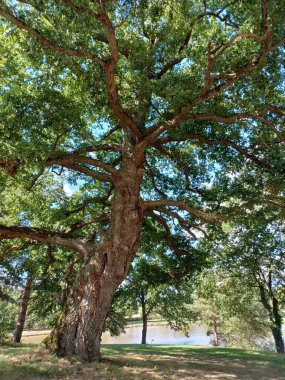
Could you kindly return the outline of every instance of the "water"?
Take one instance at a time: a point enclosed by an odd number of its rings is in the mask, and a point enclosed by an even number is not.
[[[184,333],[175,331],[166,325],[154,325],[148,326],[147,343],[152,344],[165,344],[210,345],[211,336],[207,336],[207,327],[202,325],[203,326],[193,325],[189,331],[189,337],[185,337]],[[125,329],[126,332],[117,337],[111,337],[109,332],[104,333],[102,337],[102,343],[109,344],[141,344],[141,334],[142,326],[135,325]],[[22,343],[32,343],[39,344],[50,332],[50,330],[32,330],[23,332]],[[274,346],[271,334],[268,339],[272,344]],[[285,338],[285,325],[283,328],[283,335]]]
[[[211,337],[207,336],[207,326],[192,326],[189,331],[189,337],[185,337],[184,332],[176,331],[165,325],[158,325],[156,326],[148,326],[147,337],[147,343],[152,344],[175,344],[200,345],[210,345],[210,341]],[[137,344],[141,343],[141,338],[142,326],[132,326],[125,329],[125,333],[123,333],[116,337],[111,337],[110,332],[105,332],[102,337],[102,344]]]

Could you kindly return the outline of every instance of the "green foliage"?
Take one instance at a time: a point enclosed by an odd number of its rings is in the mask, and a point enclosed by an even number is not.
[[[0,344],[2,344],[8,341],[9,339],[9,335],[15,327],[16,321],[17,311],[17,306],[6,301],[0,301]]]
[[[259,296],[258,289],[254,286],[254,282],[247,279],[237,271],[233,272],[228,272],[222,267],[216,268],[203,271],[197,282],[192,310],[199,320],[209,326],[209,333],[213,334],[213,343],[217,345],[223,345],[244,348],[255,348],[264,349],[270,333],[270,324],[267,318],[267,315],[259,300]]]
[[[137,259],[116,297],[106,327],[116,334],[121,330],[127,310],[135,309],[143,297],[147,299],[149,311],[158,312],[174,327],[182,328],[191,314],[189,308],[191,288],[188,281],[174,281],[188,274],[189,266],[198,272],[205,264],[205,255],[212,255],[229,270],[241,265],[245,283],[239,278],[238,283],[245,293],[234,295],[235,281],[225,280],[227,287],[215,279],[213,289],[209,279],[203,299],[215,299],[215,311],[208,310],[207,320],[217,313],[221,324],[229,318],[246,318],[245,311],[253,317],[254,310],[244,308],[256,294],[248,289],[250,271],[269,267],[274,279],[271,291],[283,302],[284,248],[284,135],[284,29],[285,9],[281,0],[269,0],[263,3],[267,12],[261,12],[261,3],[256,1],[132,0],[104,1],[29,1],[0,0],[1,17],[0,34],[0,209],[1,223],[6,229],[11,226],[45,230],[39,239],[40,244],[46,244],[52,234],[68,240],[79,237],[96,248],[102,236],[109,238],[117,225],[124,222],[114,218],[116,186],[124,171],[123,165],[129,156],[128,150],[152,131],[156,131],[156,136],[143,141],[144,151],[139,153],[144,172],[140,190],[140,212],[145,211],[142,233],[141,252],[146,252],[145,247],[158,253],[154,259]],[[60,293],[71,288],[81,263],[76,264],[68,279],[64,277],[74,256],[64,249],[55,248],[52,256],[48,254],[50,246],[39,248],[33,239],[22,240],[20,232],[16,239],[0,244],[1,266],[5,269],[13,286],[20,285],[28,270],[36,277],[30,319],[47,316],[49,322],[60,311],[65,300],[60,298]],[[169,199],[175,203],[158,206],[151,210],[143,210],[143,201],[155,200],[165,202]],[[222,226],[208,226],[213,214]],[[215,244],[201,242],[205,237],[215,239]],[[275,223],[279,230],[276,238],[272,238]],[[138,134],[130,130],[129,124],[137,126]],[[224,326],[224,334],[231,336],[231,329]],[[102,17],[108,20],[108,29],[102,22]],[[221,294],[216,294],[221,284]],[[231,325],[238,327],[234,319]]]
[[[114,321],[117,328],[117,332],[121,332],[127,321],[127,317],[137,312],[144,313],[147,319],[152,315],[158,315],[168,323],[173,328],[179,330],[183,330],[186,335],[190,324],[193,320],[193,314],[191,311],[191,293],[193,290],[190,280],[186,278],[181,280],[176,279],[170,267],[164,266],[157,260],[148,256],[140,255],[133,263],[128,275],[126,279],[117,292],[114,299],[107,325],[108,329],[111,321]],[[120,319],[115,319],[118,315]]]
[[[111,307],[110,307],[107,318],[104,325],[104,331],[109,331],[112,336],[117,336],[121,334],[126,326],[128,322],[128,320],[131,316],[132,312],[136,310],[133,301],[131,297],[126,296],[124,287],[118,289],[114,296]]]

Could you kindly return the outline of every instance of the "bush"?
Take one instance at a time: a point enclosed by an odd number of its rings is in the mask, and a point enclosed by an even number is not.
[[[15,328],[17,311],[17,306],[8,302],[4,301],[0,301],[0,344],[6,343],[9,338],[9,333]]]

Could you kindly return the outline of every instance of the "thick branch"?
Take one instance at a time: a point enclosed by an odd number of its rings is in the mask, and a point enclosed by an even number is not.
[[[267,1],[265,0],[261,0],[261,5],[262,21],[262,28],[264,35],[267,31],[268,26],[267,23]]]
[[[118,46],[115,34],[114,28],[109,18],[109,17],[105,11],[100,11],[97,16],[98,19],[106,30],[108,42],[111,52],[111,59],[104,67],[106,75],[108,93],[110,104],[115,114],[120,121],[123,127],[126,128],[126,127],[140,140],[143,135],[135,122],[132,117],[127,114],[123,109],[120,103],[116,86],[115,79],[115,70],[116,66],[119,56]]]
[[[107,182],[112,183],[114,182],[112,177],[108,175],[104,174],[100,172],[95,171],[87,167],[79,165],[75,163],[65,163],[60,165],[68,169],[79,172],[86,175],[96,179],[103,182]]]
[[[116,170],[107,164],[106,164],[99,160],[91,158],[92,157],[79,156],[75,154],[71,153],[69,154],[64,154],[56,157],[50,158],[45,162],[50,166],[51,165],[59,165],[64,166],[66,165],[79,163],[88,164],[88,165],[98,167],[113,175],[117,174],[116,173]]]
[[[184,202],[183,201],[169,200],[157,200],[153,201],[144,201],[143,206],[145,210],[152,210],[160,207],[167,206],[173,206],[186,211],[190,214],[191,214],[207,222],[218,224],[220,223],[220,218],[216,216],[209,214],[208,214],[203,211],[196,208],[191,207]]]
[[[67,234],[61,234],[53,231],[49,231],[36,228],[28,227],[14,226],[8,227],[0,224],[0,240],[9,239],[22,238],[36,241],[41,243],[54,245],[63,247],[71,249],[82,252],[85,248],[84,245],[86,244],[83,240],[79,238],[75,238]]]

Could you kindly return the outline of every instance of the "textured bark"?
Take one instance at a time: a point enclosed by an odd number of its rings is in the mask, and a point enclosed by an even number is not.
[[[17,320],[16,328],[13,334],[13,342],[16,343],[20,343],[25,322],[28,305],[30,298],[32,283],[32,277],[30,274],[29,276],[24,287],[23,296],[20,305],[19,312]]]
[[[85,261],[76,279],[66,305],[65,310],[51,336],[52,346],[59,356],[67,356],[76,355],[87,361],[101,361],[100,348],[100,342],[105,320],[115,291],[126,276],[130,264],[138,248],[143,213],[141,209],[139,191],[143,173],[142,166],[142,159],[138,160],[131,144],[125,147],[122,167],[117,175],[114,190],[114,196],[112,205],[111,222],[109,230],[101,236],[100,244],[86,247]]]

